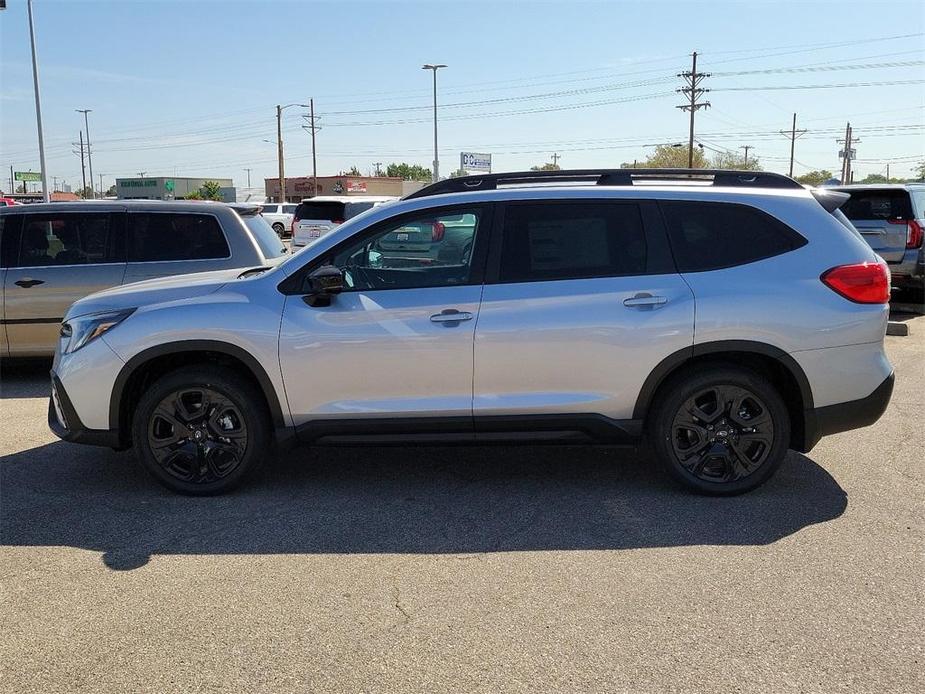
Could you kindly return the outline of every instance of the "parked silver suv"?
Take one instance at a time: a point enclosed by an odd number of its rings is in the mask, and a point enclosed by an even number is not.
[[[49,357],[55,352],[61,319],[74,301],[99,290],[146,279],[209,270],[246,267],[276,262],[288,252],[260,213],[260,205],[181,201],[177,202],[131,200],[112,202],[49,203],[17,206],[0,210],[0,357]]]
[[[222,492],[244,480],[278,444],[309,443],[493,441],[632,443],[647,438],[664,468],[682,483],[704,494],[735,494],[755,488],[771,476],[790,448],[808,452],[823,435],[871,424],[885,411],[894,379],[883,349],[890,273],[837,209],[847,195],[806,189],[786,177],[762,172],[623,170],[489,174],[442,181],[391,205],[374,208],[340,226],[274,269],[232,270],[136,284],[99,293],[75,303],[65,318],[53,369],[49,424],[65,440],[123,448],[133,446],[142,465],[165,486],[188,495]]]

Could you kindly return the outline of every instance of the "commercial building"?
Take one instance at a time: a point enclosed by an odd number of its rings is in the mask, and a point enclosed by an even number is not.
[[[184,199],[187,195],[199,191],[207,181],[220,183],[223,200],[227,202],[235,202],[235,191],[232,179],[218,178],[141,177],[139,178],[116,178],[116,194],[118,199],[146,199],[167,200]]]
[[[312,177],[286,177],[286,202],[298,202],[305,198],[317,195],[368,195],[400,197],[420,188],[426,184],[406,181],[396,177],[336,176],[317,176],[317,191],[313,190]],[[272,201],[279,201],[280,189],[278,178],[266,178],[265,183],[266,198]]]

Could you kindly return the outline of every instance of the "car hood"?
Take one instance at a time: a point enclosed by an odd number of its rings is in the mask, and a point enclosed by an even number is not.
[[[236,268],[223,270],[171,276],[147,280],[111,288],[84,297],[73,304],[66,314],[65,319],[98,312],[128,308],[136,308],[148,305],[181,300],[213,293],[229,282],[237,279],[248,268]]]

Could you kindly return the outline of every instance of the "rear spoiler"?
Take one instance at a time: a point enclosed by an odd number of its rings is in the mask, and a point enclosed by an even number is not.
[[[851,198],[848,193],[817,188],[812,188],[811,192],[814,197],[828,213],[833,213],[843,205],[847,201]]]

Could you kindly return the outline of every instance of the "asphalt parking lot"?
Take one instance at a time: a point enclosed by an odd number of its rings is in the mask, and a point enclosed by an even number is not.
[[[542,447],[302,449],[273,464],[254,484],[230,496],[197,500],[171,495],[146,479],[130,455],[58,442],[46,428],[47,364],[5,365],[0,387],[0,681],[8,692],[102,691],[594,692],[921,692],[925,687],[922,627],[925,615],[925,492],[925,317],[909,318],[910,336],[886,338],[897,379],[892,404],[875,426],[826,439],[807,456],[792,453],[775,479],[750,495],[727,499],[701,498],[676,489],[630,451]]]

